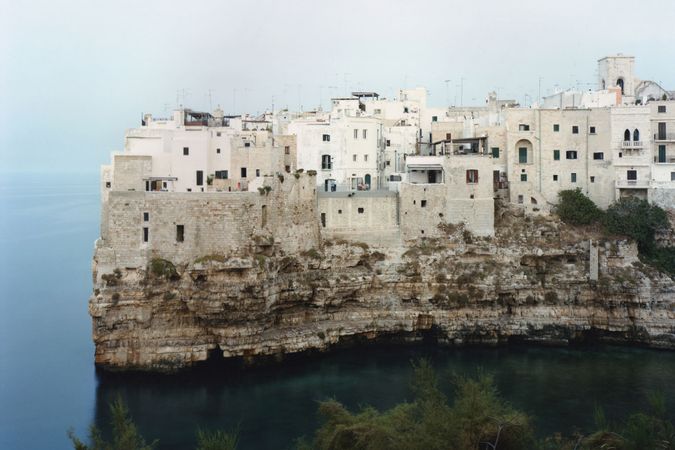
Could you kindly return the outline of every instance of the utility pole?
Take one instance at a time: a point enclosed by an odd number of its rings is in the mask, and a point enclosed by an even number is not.
[[[209,112],[211,112],[213,111],[212,104],[212,95],[213,91],[210,87],[208,90],[209,106]]]
[[[446,106],[449,106],[449,82],[451,82],[451,80],[449,79],[444,80],[444,81],[446,89]]]
[[[460,106],[463,106],[463,85],[464,77],[461,77],[460,82]]]

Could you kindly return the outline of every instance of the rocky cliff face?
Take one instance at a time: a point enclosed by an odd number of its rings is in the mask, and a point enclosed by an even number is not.
[[[211,352],[221,352],[225,357],[275,355],[329,348],[347,339],[392,336],[410,340],[432,337],[442,343],[454,345],[473,343],[495,344],[518,340],[565,343],[593,336],[663,348],[675,348],[675,281],[640,263],[635,246],[624,240],[603,238],[592,230],[570,228],[551,218],[516,217],[514,211],[504,210],[498,219],[495,238],[476,238],[461,227],[445,226],[446,238],[422,240],[408,246],[379,248],[348,241],[324,241],[322,247],[294,255],[286,254],[270,239],[234,255],[207,255],[189,264],[175,267],[168,261],[152,260],[146,269],[118,269],[102,276],[90,301],[97,365],[111,369],[174,370],[205,360]],[[597,247],[598,280],[593,275],[592,241]]]

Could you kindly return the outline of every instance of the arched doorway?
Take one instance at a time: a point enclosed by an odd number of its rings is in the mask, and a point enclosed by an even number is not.
[[[618,78],[616,84],[621,90],[621,94],[624,95],[624,81],[622,78]]]

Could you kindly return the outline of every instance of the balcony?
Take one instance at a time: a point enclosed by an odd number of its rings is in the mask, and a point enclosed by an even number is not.
[[[675,142],[675,133],[671,132],[667,132],[669,133],[660,133],[654,134],[654,141],[659,142],[671,142],[671,141]]]
[[[641,141],[623,141],[622,144],[622,149],[639,149],[643,148],[643,142]]]
[[[648,188],[648,180],[616,180],[616,188],[630,188],[641,189]]]

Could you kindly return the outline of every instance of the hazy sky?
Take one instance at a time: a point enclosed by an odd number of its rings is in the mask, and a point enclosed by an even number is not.
[[[273,105],[309,109],[354,89],[374,90],[389,97],[400,87],[427,86],[431,105],[460,104],[460,81],[463,77],[463,104],[481,104],[489,90],[498,90],[500,96],[526,102],[525,95],[537,97],[540,76],[542,95],[558,86],[587,88],[596,81],[596,59],[617,52],[636,56],[636,76],[661,82],[667,89],[675,89],[675,1],[518,0],[370,1],[170,1],[32,1],[0,0],[0,172],[23,170],[96,172],[111,152],[122,148],[124,129],[139,125],[142,112],[164,116],[179,102],[198,110],[221,105],[226,112],[260,112]]]

